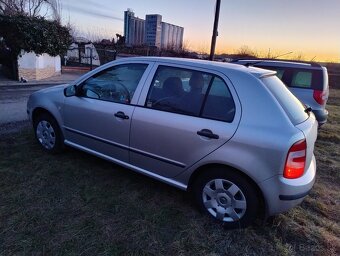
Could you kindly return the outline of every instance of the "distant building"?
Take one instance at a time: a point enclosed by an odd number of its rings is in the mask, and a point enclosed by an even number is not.
[[[154,46],[158,48],[171,48],[175,49],[181,48],[183,44],[183,40],[184,28],[179,26],[174,25],[169,23],[162,22],[162,16],[158,14],[151,14],[147,15],[145,20],[139,18],[135,16],[134,12],[130,9],[124,12],[124,31],[125,41],[126,45],[130,46],[135,45],[140,45],[144,44],[150,46]]]
[[[162,16],[158,14],[152,14],[150,15],[146,15],[146,20],[145,27],[146,25],[145,32],[145,43],[149,46],[155,46],[159,48],[161,47],[162,25]]]
[[[140,45],[144,44],[145,32],[145,20],[135,17],[134,12],[130,9],[128,9],[128,10],[124,12],[124,29],[125,43],[130,46],[135,45]]]
[[[171,24],[163,22],[162,23],[162,29],[161,44],[161,48],[181,48],[183,43],[183,35],[184,31],[183,27],[181,27]]]

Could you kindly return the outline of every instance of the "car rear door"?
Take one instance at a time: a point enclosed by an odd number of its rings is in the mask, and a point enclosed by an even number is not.
[[[138,104],[134,112],[131,126],[130,149],[130,163],[138,167],[166,177],[174,177],[228,141],[236,131],[241,115],[240,103],[232,86],[227,77],[220,73],[179,65],[155,65],[153,73],[148,79],[142,93]],[[173,82],[172,89],[168,89],[169,81]],[[198,81],[203,78],[203,85]],[[199,94],[195,94],[195,90],[199,90]]]
[[[136,63],[118,64],[97,72],[82,82],[77,86],[78,96],[66,97],[63,110],[65,143],[80,149],[93,153],[110,157],[125,162],[129,162],[129,142],[131,119],[142,86],[137,85],[143,84],[147,76],[149,63],[145,62],[134,62]]]

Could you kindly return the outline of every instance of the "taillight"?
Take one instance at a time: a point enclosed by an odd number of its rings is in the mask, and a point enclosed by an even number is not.
[[[327,98],[326,93],[326,91],[314,90],[313,95],[314,98],[317,103],[321,105],[324,105]]]
[[[298,178],[302,176],[304,172],[306,160],[306,153],[307,147],[306,140],[301,140],[292,145],[288,152],[284,170],[283,176],[288,179],[294,179]]]

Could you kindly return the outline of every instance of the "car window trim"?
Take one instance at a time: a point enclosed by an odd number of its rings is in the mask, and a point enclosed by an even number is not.
[[[214,79],[215,81],[216,75],[213,75],[211,80],[210,81],[207,89],[203,100],[202,103],[199,114],[200,118],[203,114],[203,113],[207,99],[209,95]]]
[[[88,75],[83,78],[84,79],[79,79],[75,81],[72,85],[76,87],[76,89],[79,87],[83,87],[84,82],[85,82],[89,79],[107,70],[116,66],[132,64],[141,64],[146,65],[146,66],[145,70],[138,83],[135,91],[133,96],[130,100],[130,103],[119,102],[102,99],[99,99],[82,96],[78,96],[78,97],[90,99],[97,100],[119,104],[132,106],[136,105],[135,103],[131,103],[135,97],[137,91],[139,91],[138,94],[138,98],[134,101],[138,102],[141,92],[143,89],[145,82],[147,79],[153,67],[155,62],[143,61],[119,61],[121,62],[109,63],[105,64],[102,66],[98,67],[98,68],[97,72],[93,72],[97,70],[96,69],[86,74]],[[139,87],[143,87],[139,90],[138,89]]]
[[[236,118],[236,111],[237,105],[228,85],[228,84],[225,79],[214,70],[207,69],[208,71],[203,70],[203,69],[198,67],[177,65],[172,63],[168,65],[164,63],[156,63],[155,69],[153,73],[148,75],[153,77],[151,77],[151,82],[150,82],[147,94],[144,102],[143,105],[135,105],[135,107],[138,107],[156,111],[161,111],[169,113],[177,114],[194,117],[199,118],[227,123],[233,123]],[[212,76],[212,78],[209,84],[203,101],[202,104],[199,115],[186,114],[182,113],[175,112],[147,107],[147,100],[149,96],[154,80],[158,70],[161,67],[177,68],[180,69],[187,70],[190,72],[194,71],[208,74]],[[206,99],[211,88],[212,84],[212,83],[216,77],[220,78],[222,80],[229,91],[235,106],[235,113],[233,118],[231,121],[227,121],[215,118],[208,117],[204,117],[202,116],[205,105]]]
[[[92,78],[94,78],[94,79],[103,74],[107,73],[109,69],[114,69],[115,67],[127,65],[135,65],[133,64],[142,65],[146,65],[145,69],[137,84],[136,88],[136,90],[138,86],[147,69],[149,64],[143,63],[120,63],[122,64],[113,65],[99,71],[81,82],[76,88],[77,91],[83,90],[84,84],[89,80]],[[127,105],[130,105],[130,103],[123,103],[125,102],[107,100],[99,98],[93,98],[82,95],[78,97],[80,97],[87,98],[104,101],[110,102]],[[130,102],[131,102],[134,95],[130,98]],[[135,89],[134,93],[136,91]],[[122,84],[121,82],[120,84]]]

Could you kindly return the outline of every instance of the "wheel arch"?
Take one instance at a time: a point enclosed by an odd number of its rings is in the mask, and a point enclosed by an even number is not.
[[[59,127],[59,130],[61,134],[62,138],[64,138],[64,133],[61,125],[58,119],[55,115],[51,114],[53,113],[47,109],[43,107],[36,107],[32,112],[32,121],[33,127],[35,127],[36,121],[39,116],[43,114],[47,114],[48,115],[55,120],[55,121]]]
[[[51,112],[46,109],[41,107],[38,107],[34,109],[32,113],[32,120],[33,124],[35,124],[38,117],[43,114],[47,114],[52,117],[56,120],[56,119]]]
[[[264,195],[262,191],[258,185],[253,179],[243,172],[231,166],[230,166],[223,164],[208,164],[201,166],[194,171],[191,175],[188,184],[187,192],[191,193],[195,180],[204,172],[205,172],[209,169],[217,169],[215,168],[223,169],[236,173],[249,182],[255,189],[257,193],[260,203],[261,208],[259,212],[262,218],[266,218],[267,208],[267,204]]]
[[[53,115],[51,111],[43,107],[36,107],[32,112],[32,121],[33,125],[34,125],[38,117],[43,114],[46,114],[53,118],[57,123],[60,129],[63,130],[61,129],[62,127],[57,117],[54,114]]]

